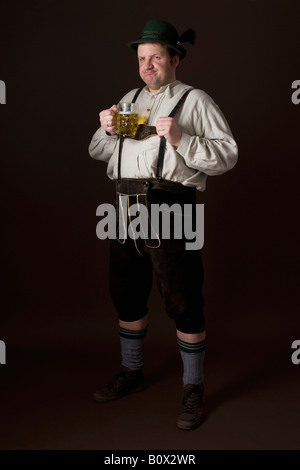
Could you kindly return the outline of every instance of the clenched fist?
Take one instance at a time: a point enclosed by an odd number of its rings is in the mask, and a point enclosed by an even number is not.
[[[118,109],[116,105],[114,105],[110,108],[102,111],[99,114],[101,126],[106,132],[108,134],[112,136],[116,134],[117,117]]]
[[[160,137],[164,136],[169,143],[174,146],[177,147],[179,146],[182,135],[182,133],[178,127],[174,119],[169,117],[159,117],[156,123],[156,127],[157,133]]]

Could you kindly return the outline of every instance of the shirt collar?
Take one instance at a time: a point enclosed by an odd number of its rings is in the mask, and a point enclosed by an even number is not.
[[[176,85],[178,85],[179,81],[177,79],[169,84],[165,85],[160,88],[160,90],[155,93],[151,93],[148,89],[148,86],[145,86],[144,91],[150,96],[154,96],[159,95],[163,93],[165,93],[165,94],[167,98],[171,98],[173,95],[173,91]]]

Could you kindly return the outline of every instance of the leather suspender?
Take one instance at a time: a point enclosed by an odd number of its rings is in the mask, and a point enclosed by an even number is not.
[[[166,141],[165,137],[161,137],[159,149],[158,160],[156,174],[156,178],[160,181],[162,178],[162,174],[164,158],[166,145]],[[187,96],[193,88],[190,88],[185,92],[171,112],[168,117],[172,117],[173,118],[183,103]],[[118,160],[118,182],[122,181],[121,180],[121,158],[124,136],[120,136]],[[139,88],[136,92],[133,98],[132,102],[135,102],[138,96],[141,92],[143,88]]]
[[[121,157],[123,144],[124,140],[124,136],[119,136],[119,143],[118,160],[118,175],[117,180],[119,184],[121,180]]]
[[[161,180],[162,178],[162,174],[164,158],[165,153],[166,141],[165,137],[161,137],[159,149],[158,160],[156,175],[156,179]],[[169,115],[169,117],[173,118],[188,95],[192,89],[192,88],[185,92],[178,102]]]
[[[143,88],[139,88],[136,92],[132,100],[133,104],[134,103],[141,92]]]

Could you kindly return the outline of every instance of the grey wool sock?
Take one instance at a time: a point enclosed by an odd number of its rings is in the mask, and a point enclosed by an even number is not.
[[[120,327],[119,326],[119,330],[121,347],[122,365],[132,370],[136,370],[140,369],[143,365],[143,340],[146,335],[147,331],[147,327],[141,330],[130,330]]]
[[[206,339],[198,343],[188,343],[181,340],[178,337],[177,339],[183,364],[183,381],[184,385],[191,384],[202,384],[204,381],[203,369],[205,352],[206,344]]]

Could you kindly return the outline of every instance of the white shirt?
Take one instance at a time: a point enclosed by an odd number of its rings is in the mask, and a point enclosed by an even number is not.
[[[207,175],[219,175],[231,169],[236,163],[238,155],[238,149],[228,124],[221,111],[212,98],[203,91],[198,89],[193,89],[189,94],[174,118],[182,134],[180,145],[176,148],[167,142],[166,146],[162,178],[169,181],[178,182],[186,186],[194,186],[200,191],[205,191]],[[128,138],[124,140],[121,163],[121,178],[155,178],[160,137],[155,134],[146,139],[141,141]],[[162,116],[167,117],[186,90],[191,87],[177,80],[165,86],[155,93],[150,93],[145,86],[137,99],[139,106],[139,113],[146,117],[148,125],[155,126],[157,119]],[[101,126],[93,136],[89,148],[91,157],[108,163],[107,174],[110,179],[117,180],[118,152],[118,136],[108,136]],[[135,89],[124,96],[120,101],[131,101],[137,89]]]

